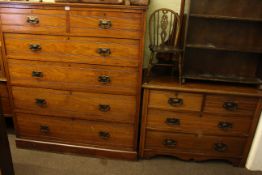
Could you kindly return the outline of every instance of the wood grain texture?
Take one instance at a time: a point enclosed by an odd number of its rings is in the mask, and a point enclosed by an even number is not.
[[[49,61],[79,63],[96,64],[102,65],[121,66],[137,67],[139,63],[139,41],[135,40],[115,39],[87,37],[72,37],[58,36],[36,35],[14,34],[10,34],[8,33],[4,35],[5,40],[6,52],[8,58],[22,59],[27,60]],[[37,44],[41,46],[41,50],[37,51],[33,51],[28,47],[32,44]],[[98,49],[110,49],[110,54],[105,56],[98,53]]]
[[[92,66],[88,65],[74,64],[59,63],[43,62],[29,61],[13,60],[9,59],[8,61],[10,73],[10,83],[14,85],[18,85],[38,87],[60,89],[68,90],[89,91],[105,93],[126,94],[132,95],[136,95],[136,86],[137,88],[136,80],[138,77],[137,69],[133,68],[126,68],[124,69],[116,67]],[[111,81],[108,83],[104,83],[99,81],[99,76],[108,76]],[[43,77],[33,77],[31,73],[34,71],[43,73]]]
[[[134,131],[132,125],[116,124],[110,124],[98,122],[85,121],[79,120],[71,120],[59,118],[52,117],[40,116],[28,114],[17,113],[16,116],[18,124],[19,136],[23,138],[38,140],[65,143],[84,146],[91,145],[96,146],[103,148],[117,148],[123,150],[131,150],[134,145],[133,138],[133,133]],[[109,133],[108,138],[104,138],[100,137],[100,132],[105,132]],[[40,127],[48,127],[48,131],[42,131]]]
[[[205,135],[240,136],[248,136],[249,131],[252,120],[247,118],[227,117],[222,117],[218,115],[212,114],[214,115],[203,115],[201,118],[199,114],[186,112],[181,113],[177,112],[172,112],[160,110],[149,109],[147,119],[147,128],[153,130],[159,130],[171,132],[196,133],[200,135],[204,134]],[[221,123],[229,123],[233,126],[229,128],[220,128],[219,125]],[[172,120],[178,120],[172,123]]]
[[[175,111],[180,110],[199,111],[201,110],[201,106],[203,97],[201,94],[185,93],[183,93],[172,91],[160,91],[152,90],[151,92],[150,90],[150,95],[149,100],[150,98],[149,104],[149,108],[154,108],[171,110]],[[176,98],[181,99],[183,100],[183,104],[175,106],[170,105],[168,102],[170,98]]]
[[[31,88],[13,87],[12,89],[15,106],[16,111],[21,111],[31,113],[46,115],[63,116],[61,117],[79,119],[107,121],[121,122],[128,123],[134,123],[134,119],[136,108],[136,100],[135,96],[112,95],[110,94],[83,93],[79,92],[62,91],[36,88]],[[100,111],[100,105],[109,105],[110,109],[107,111]],[[41,99],[45,100],[46,104],[44,105],[40,105],[36,103],[36,99]]]

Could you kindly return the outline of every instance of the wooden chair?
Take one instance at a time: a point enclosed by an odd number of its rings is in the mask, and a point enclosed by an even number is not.
[[[12,161],[9,145],[8,139],[7,136],[5,123],[3,113],[1,101],[1,97],[0,99],[0,169],[2,173],[2,175],[14,175],[14,173]]]
[[[179,75],[179,77],[181,77],[181,73],[182,65],[181,66],[182,54],[181,56],[182,51],[179,47],[180,32],[181,26],[180,17],[177,13],[172,10],[163,8],[165,9],[160,9],[155,11],[150,17],[149,22],[149,37],[150,43],[149,47],[151,52],[149,63],[146,76],[146,81],[148,82],[150,78],[152,69],[155,66],[171,67],[174,69],[178,69]],[[155,60],[155,59],[158,54],[172,54],[172,58],[168,64],[158,63],[160,62]]]

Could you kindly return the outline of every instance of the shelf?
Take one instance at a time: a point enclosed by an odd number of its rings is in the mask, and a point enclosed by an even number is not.
[[[229,48],[216,47],[216,46],[210,44],[210,45],[193,44],[192,44],[187,44],[186,47],[191,48],[206,49],[211,50],[226,51],[242,52],[256,53],[261,54],[262,52],[262,50],[255,50],[245,49]]]
[[[262,19],[250,18],[243,18],[239,17],[225,16],[216,15],[198,14],[190,14],[190,17],[201,18],[211,19],[226,20],[240,21],[255,22],[262,22]]]
[[[239,83],[247,84],[251,84],[258,85],[262,84],[262,80],[258,78],[241,77],[235,77],[223,76],[207,74],[202,74],[198,75],[185,75],[182,77],[186,79],[201,80],[208,80],[222,82]]]

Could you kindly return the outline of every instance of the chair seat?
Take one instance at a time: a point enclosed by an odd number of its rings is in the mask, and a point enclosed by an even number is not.
[[[169,46],[166,45],[162,46],[150,46],[150,50],[153,52],[160,53],[175,53],[182,52],[182,50],[173,46]]]

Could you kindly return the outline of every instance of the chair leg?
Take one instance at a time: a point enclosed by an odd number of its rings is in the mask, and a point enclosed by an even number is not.
[[[150,58],[147,70],[146,78],[146,82],[149,82],[150,81],[151,71],[153,66],[153,62],[155,54],[152,52],[151,53]]]
[[[179,63],[179,81],[181,85],[183,83],[182,76],[182,56],[183,55],[179,54],[179,61],[178,59]]]

